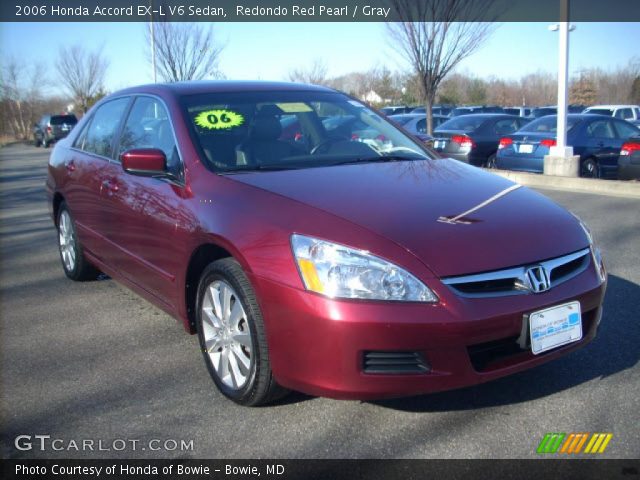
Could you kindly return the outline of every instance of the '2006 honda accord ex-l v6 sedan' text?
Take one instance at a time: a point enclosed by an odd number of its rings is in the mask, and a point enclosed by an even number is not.
[[[188,332],[197,333],[208,369],[217,387],[228,397],[244,406],[271,402],[290,389],[335,398],[368,399],[419,394],[473,385],[539,365],[580,347],[595,337],[607,278],[599,251],[582,221],[543,196],[500,177],[451,159],[442,159],[359,101],[330,89],[305,85],[251,82],[200,82],[138,87],[117,92],[101,100],[51,153],[47,186],[51,211],[57,228],[62,265],[67,276],[73,280],[91,279],[101,270],[180,320]],[[326,121],[337,117],[356,117],[358,122]]]

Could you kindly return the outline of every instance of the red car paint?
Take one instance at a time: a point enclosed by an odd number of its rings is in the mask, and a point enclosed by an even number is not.
[[[119,163],[71,148],[89,114],[85,116],[68,138],[59,142],[51,155],[47,185],[51,216],[63,199],[74,216],[86,256],[97,267],[181,321],[187,331],[193,333],[193,279],[189,279],[190,264],[203,249],[213,247],[234,257],[242,266],[256,292],[264,318],[274,376],[281,385],[307,393],[340,398],[377,398],[424,393],[476,384],[539,365],[585,344],[595,336],[606,285],[593,264],[574,278],[544,293],[490,298],[462,298],[441,282],[442,277],[496,270],[549,259],[590,247],[584,230],[572,215],[537,192],[521,188],[466,216],[465,224],[439,221],[444,217],[455,217],[514,184],[508,180],[452,160],[439,159],[420,161],[353,165],[223,176],[210,171],[202,162],[189,131],[177,97],[194,93],[268,90],[323,89],[289,84],[223,82],[146,86],[125,90],[106,98],[99,105],[117,96],[156,95],[167,105],[184,166],[184,179],[176,183],[126,174]],[[330,299],[305,290],[292,253],[290,239],[294,232],[369,251],[404,268],[426,284],[440,299],[433,304]],[[468,347],[520,335],[525,314],[575,300],[580,301],[583,314],[583,340],[537,356],[526,350],[494,361],[480,372],[471,364]],[[361,368],[364,351],[421,351],[433,369],[428,374],[365,374]]]

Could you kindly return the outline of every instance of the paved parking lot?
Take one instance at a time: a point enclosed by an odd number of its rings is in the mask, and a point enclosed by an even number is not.
[[[0,413],[2,420],[0,455],[4,458],[109,457],[282,458],[488,458],[531,457],[545,432],[613,432],[605,457],[636,458],[640,455],[638,420],[640,402],[640,200],[554,191],[543,192],[581,216],[591,227],[604,252],[610,275],[601,335],[591,345],[554,363],[485,385],[427,396],[380,402],[338,401],[295,394],[276,406],[254,409],[241,408],[224,399],[214,388],[203,363],[195,337],[187,336],[177,322],[109,279],[77,284],[66,279],[59,263],[55,232],[47,215],[43,186],[48,152],[28,146],[16,145],[0,149],[0,326]],[[87,439],[103,440],[109,447],[113,439],[137,439],[143,445],[150,439],[193,440],[193,450],[164,452],[140,450],[134,452],[18,451],[13,446],[15,436],[44,434],[67,441]]]

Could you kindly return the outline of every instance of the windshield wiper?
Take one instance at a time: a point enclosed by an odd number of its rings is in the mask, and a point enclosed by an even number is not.
[[[258,171],[275,171],[290,170],[304,168],[303,166],[282,164],[274,164],[270,165],[240,165],[228,170],[222,170],[217,173],[222,175],[238,173],[242,173]]]
[[[386,155],[382,156],[361,157],[342,160],[330,163],[326,166],[346,165],[351,164],[363,163],[392,162],[411,161],[420,160],[424,160],[427,158],[417,157],[411,157],[399,155]]]

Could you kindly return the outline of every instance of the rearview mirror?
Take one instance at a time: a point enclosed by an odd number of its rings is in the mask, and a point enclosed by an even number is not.
[[[133,175],[149,177],[163,177],[167,175],[166,166],[166,156],[162,150],[148,148],[150,149],[131,149],[121,154],[120,158],[123,170],[128,173]]]

